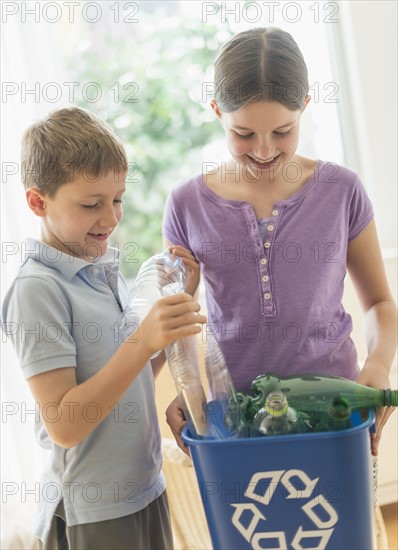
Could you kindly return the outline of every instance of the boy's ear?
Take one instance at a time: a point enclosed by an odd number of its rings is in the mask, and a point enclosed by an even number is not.
[[[46,214],[46,198],[42,191],[35,187],[31,187],[26,190],[26,198],[29,208],[38,216],[43,218]]]
[[[210,104],[213,111],[220,120],[222,119],[222,113],[216,101],[214,100],[215,99],[211,100]]]

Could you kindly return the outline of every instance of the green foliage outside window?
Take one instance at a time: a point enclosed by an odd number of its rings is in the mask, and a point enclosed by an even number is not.
[[[77,102],[79,106],[94,111],[110,124],[126,147],[130,168],[127,180],[127,191],[124,201],[124,218],[114,234],[114,240],[118,243],[122,253],[122,272],[129,278],[134,277],[143,261],[162,249],[162,220],[165,201],[172,187],[183,180],[200,172],[202,168],[201,149],[219,137],[223,132],[210,107],[213,63],[218,49],[231,35],[226,24],[221,28],[182,16],[167,14],[160,5],[150,13],[141,12],[139,24],[119,29],[110,23],[107,31],[101,28],[101,35],[95,35],[96,29],[85,29],[87,46],[80,52],[71,52],[70,75],[75,81],[98,84],[87,88],[98,96],[98,88],[103,92],[100,97]],[[80,36],[75,39],[84,44],[84,37]]]

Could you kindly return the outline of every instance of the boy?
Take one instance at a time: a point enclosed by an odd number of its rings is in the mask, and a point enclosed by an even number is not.
[[[12,339],[24,374],[41,414],[41,421],[37,428],[39,443],[49,453],[41,483],[39,513],[35,531],[42,549],[168,549],[173,547],[164,477],[161,471],[160,437],[154,399],[154,373],[164,364],[164,352],[150,362],[151,356],[177,338],[197,333],[206,318],[198,313],[200,306],[186,293],[160,299],[152,308],[136,332],[122,342],[117,330],[128,298],[128,288],[118,269],[117,252],[109,247],[109,238],[122,217],[122,199],[128,165],[123,146],[105,123],[92,114],[77,108],[60,109],[27,130],[23,138],[22,167],[27,202],[33,213],[41,218],[41,241],[27,240],[26,259],[3,303],[3,327],[18,325],[21,329]],[[185,261],[192,280],[198,277],[198,265],[188,253]]]

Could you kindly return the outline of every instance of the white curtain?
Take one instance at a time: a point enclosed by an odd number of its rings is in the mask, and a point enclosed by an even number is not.
[[[49,96],[43,95],[43,85],[52,82],[63,82],[62,58],[58,54],[55,26],[36,23],[35,17],[26,15],[25,23],[20,12],[14,16],[8,16],[3,12],[2,37],[2,145],[1,228],[2,249],[1,260],[2,300],[24,257],[22,242],[29,236],[39,238],[39,221],[27,208],[21,177],[20,154],[20,141],[25,128],[60,105],[48,101]],[[1,549],[30,548],[33,517],[37,498],[38,482],[41,465],[41,452],[34,439],[35,405],[17,362],[14,350],[6,335],[2,332],[1,360],[1,398],[2,402],[1,435],[2,509]],[[7,4],[21,7],[23,3],[29,8],[29,2]]]

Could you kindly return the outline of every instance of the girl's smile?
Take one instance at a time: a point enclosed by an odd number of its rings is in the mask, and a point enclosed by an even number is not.
[[[275,166],[278,161],[280,154],[277,154],[277,155],[270,159],[266,160],[261,160],[253,158],[251,155],[247,155],[252,163],[258,168],[261,170],[266,170],[271,168]]]

